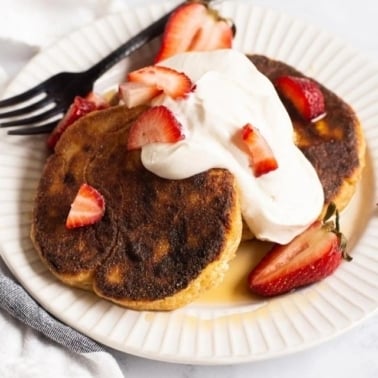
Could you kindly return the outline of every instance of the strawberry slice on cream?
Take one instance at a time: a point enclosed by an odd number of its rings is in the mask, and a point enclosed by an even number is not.
[[[226,168],[235,175],[240,190],[242,215],[246,224],[257,238],[285,244],[302,232],[318,218],[323,208],[324,200],[323,188],[315,169],[294,143],[294,130],[289,116],[273,85],[268,78],[261,74],[245,55],[232,49],[202,52],[186,52],[174,56],[158,64],[186,74],[189,77],[195,88],[182,99],[175,99],[163,92],[151,100],[151,106],[165,106],[174,116],[181,126],[185,138],[172,143],[146,143],[141,148],[141,160],[146,169],[161,177],[169,179],[183,179],[213,168]],[[278,167],[260,175],[255,176],[251,170],[251,153],[240,135],[241,126],[251,124],[257,129],[271,150],[267,154],[273,156],[277,163]]]
[[[127,149],[130,150],[138,149],[147,144],[154,143],[173,143],[178,141],[184,139],[184,136],[181,125],[169,109],[162,105],[160,106],[154,106],[143,112],[133,124],[130,129],[127,144]]]
[[[128,108],[130,108],[149,103],[152,99],[161,93],[162,91],[155,86],[147,85],[142,83],[134,82],[124,82],[119,85],[119,90],[118,90],[120,98]]]
[[[153,88],[164,93],[174,99],[181,99],[186,97],[193,87],[193,84],[189,77],[184,73],[167,67],[154,65],[156,66],[148,66],[129,73],[127,76],[128,81],[134,83],[139,83]]]
[[[241,131],[242,135],[242,139],[247,147],[251,159],[251,163],[253,171],[255,176],[258,177],[269,172],[278,168],[278,163],[269,145],[261,134],[258,129],[254,127],[250,124],[248,124],[243,127]]]

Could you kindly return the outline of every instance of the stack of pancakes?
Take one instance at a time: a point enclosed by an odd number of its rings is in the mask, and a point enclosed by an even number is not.
[[[230,260],[234,257],[242,236],[243,226],[239,203],[237,183],[231,173],[223,169],[213,169],[184,180],[168,180],[158,177],[145,169],[140,160],[140,151],[126,151],[126,143],[129,127],[144,108],[127,109],[123,105],[85,115],[67,130],[58,143],[55,151],[47,160],[40,182],[34,208],[31,236],[36,249],[44,262],[53,274],[66,284],[94,291],[97,295],[129,308],[151,310],[168,310],[180,307],[198,298],[200,294],[223,281]],[[333,201],[341,211],[352,197],[363,167],[365,146],[360,124],[351,107],[322,85],[328,116],[313,124],[304,121],[288,103],[283,99],[294,125],[296,143],[316,169],[324,189],[326,205]],[[106,210],[104,218],[94,225],[70,230],[65,227],[65,221],[72,201],[83,181],[93,186],[106,198]],[[260,71],[272,80],[279,75],[302,75],[290,66],[263,56],[254,55],[250,58]]]

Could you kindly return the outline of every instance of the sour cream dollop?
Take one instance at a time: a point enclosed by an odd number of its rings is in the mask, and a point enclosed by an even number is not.
[[[185,135],[185,139],[176,143],[155,143],[143,146],[141,156],[143,165],[158,176],[169,179],[183,179],[212,168],[226,168],[235,176],[240,189],[242,214],[245,222],[257,239],[273,241],[283,244],[287,243],[311,224],[320,214],[324,201],[323,189],[315,170],[299,149],[295,145],[293,139],[294,132],[291,121],[271,82],[261,74],[245,55],[232,49],[209,52],[190,52],[177,55],[158,64],[186,73],[195,84],[195,90],[185,99],[176,101],[163,94],[154,100],[154,105],[164,105],[171,110],[183,127]],[[248,155],[235,140],[242,127],[248,123],[259,129],[271,148],[280,168],[256,178],[253,174]]]

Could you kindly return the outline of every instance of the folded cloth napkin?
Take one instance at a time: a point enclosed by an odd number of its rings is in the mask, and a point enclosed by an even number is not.
[[[39,47],[48,45],[61,36],[76,28],[81,26],[107,13],[116,11],[129,4],[129,0],[79,0],[53,0],[2,0],[1,7],[0,38],[12,40]]]
[[[101,378],[105,377],[118,378],[124,377],[120,368],[108,349],[60,322],[54,318],[38,305],[15,280],[2,261],[0,260],[0,370],[0,378],[43,378],[47,377],[62,378]]]
[[[0,378],[42,378],[46,377],[63,378],[110,377],[115,378],[124,377],[116,360],[112,355],[112,351],[58,321],[37,304],[18,283],[0,257]],[[0,59],[0,96],[4,85],[8,82],[8,75],[12,76],[24,64],[41,48],[49,44],[62,35],[107,13],[116,11],[128,5],[135,5],[136,1],[124,0],[60,0],[2,0],[0,31],[0,45],[2,52]],[[1,66],[6,67],[6,72]],[[9,56],[3,55],[9,52]]]

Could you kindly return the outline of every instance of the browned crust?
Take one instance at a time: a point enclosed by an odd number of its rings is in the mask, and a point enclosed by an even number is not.
[[[191,301],[202,292],[220,282],[240,242],[241,222],[238,193],[233,176],[226,170],[216,169],[182,180],[164,180],[147,171],[141,163],[139,151],[127,152],[126,147],[128,127],[143,108],[130,111],[122,106],[88,115],[67,130],[57,145],[55,153],[48,159],[38,189],[33,217],[32,238],[38,252],[51,271],[61,280],[67,284],[93,290],[100,296],[131,308],[164,310],[175,308]],[[69,230],[64,225],[71,203],[79,187],[85,181],[105,195],[106,209],[104,219],[92,226]]]
[[[36,199],[31,235],[38,253],[54,275],[67,284],[93,290],[99,295],[124,306],[136,309],[163,310],[173,309],[192,301],[205,290],[221,282],[240,240],[241,225],[238,195],[232,175],[224,170],[213,170],[186,180],[174,181],[163,180],[146,171],[141,165],[138,152],[126,153],[125,148],[128,127],[143,109],[128,110],[121,106],[112,109],[92,114],[77,122],[61,139],[54,154],[49,158],[42,176]],[[365,144],[361,126],[351,107],[330,91],[321,86],[326,99],[327,117],[315,125],[304,122],[290,105],[284,101],[294,125],[296,142],[317,170],[325,191],[326,204],[333,200],[340,210],[349,203],[364,166]],[[107,210],[102,221],[91,227],[68,231],[63,225],[71,202],[81,182],[88,182],[105,195]],[[257,68],[271,79],[282,74],[303,75],[293,68],[281,62],[255,55],[251,57]]]
[[[129,251],[118,249],[105,264],[97,269],[94,288],[97,294],[129,308],[140,309],[173,309],[192,301],[205,291],[221,282],[228,267],[228,263],[233,257],[240,241],[241,223],[239,203],[233,177],[223,170],[212,170],[204,174],[195,176],[191,179],[173,182],[177,185],[173,193],[170,188],[159,187],[155,203],[160,209],[150,209],[151,212],[160,216],[146,223],[142,222],[135,233],[131,233],[126,230],[122,234],[134,237],[126,247]],[[138,204],[134,212],[141,212]],[[142,201],[140,206],[144,206]]]
[[[326,208],[331,201],[335,203],[338,209],[342,210],[350,201],[354,193],[365,163],[365,142],[362,127],[353,109],[344,101],[334,93],[318,82],[324,96],[327,116],[316,123],[306,122],[295,110],[285,98],[281,98],[289,114],[294,126],[295,134],[295,142],[315,168],[324,189]],[[273,82],[279,76],[283,75],[306,76],[294,68],[280,61],[274,60],[261,55],[253,55],[249,57],[256,67]]]

